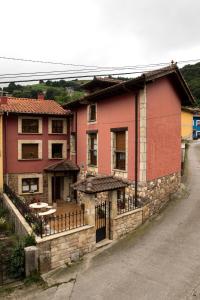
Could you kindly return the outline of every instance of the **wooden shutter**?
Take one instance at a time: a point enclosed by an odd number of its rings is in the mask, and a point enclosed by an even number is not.
[[[38,144],[22,144],[22,159],[31,159],[38,158]]]
[[[125,136],[125,132],[116,132],[116,151],[125,151],[126,149],[126,144],[125,139],[126,141]]]

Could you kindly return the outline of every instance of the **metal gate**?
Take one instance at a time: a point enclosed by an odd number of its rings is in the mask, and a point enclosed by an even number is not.
[[[95,206],[95,216],[96,234],[96,243],[97,243],[106,238],[108,232],[110,236],[110,203],[104,202],[101,203]]]

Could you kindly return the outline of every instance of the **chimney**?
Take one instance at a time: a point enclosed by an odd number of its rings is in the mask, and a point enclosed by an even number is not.
[[[7,104],[8,97],[6,96],[1,96],[0,99],[0,104]]]
[[[38,93],[38,100],[45,100],[44,97],[45,97],[43,93]]]

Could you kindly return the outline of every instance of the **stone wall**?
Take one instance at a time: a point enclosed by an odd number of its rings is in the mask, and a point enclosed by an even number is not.
[[[48,202],[48,178],[47,173],[42,173],[43,180],[42,193],[35,193],[34,195],[30,194],[19,194],[18,180],[18,176],[22,175],[24,174],[8,174],[8,184],[11,189],[17,194],[20,196],[24,197],[28,203],[31,203],[33,201],[33,197],[38,196],[42,202]],[[5,179],[4,182],[6,182]]]
[[[83,255],[92,251],[95,247],[96,242],[95,240],[96,234],[94,226],[87,226],[89,225],[83,227],[75,229],[65,232],[46,237],[41,239],[37,237],[37,246],[39,250],[40,272],[43,273],[61,266],[65,264],[69,264],[80,259]]]
[[[118,239],[130,232],[134,230],[138,227],[143,223],[143,213],[142,209],[135,209],[137,210],[130,211],[123,214],[119,215],[112,220],[111,235],[114,240]]]
[[[14,226],[15,231],[18,235],[23,236],[25,236],[32,233],[32,229],[31,228],[24,218],[6,194],[3,194],[3,204],[9,211],[10,219]]]

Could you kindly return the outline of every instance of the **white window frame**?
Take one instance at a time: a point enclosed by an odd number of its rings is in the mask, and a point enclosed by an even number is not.
[[[48,118],[48,134],[56,135],[60,135],[67,134],[67,120],[64,118]],[[63,132],[61,133],[53,133],[52,130],[52,121],[54,120],[58,120],[63,121]]]
[[[200,126],[200,120],[196,120],[196,126]],[[198,125],[198,123],[199,123],[199,124]]]
[[[18,132],[19,134],[28,135],[35,135],[42,134],[43,130],[42,122],[42,118],[40,117],[24,116],[19,116],[18,119]],[[26,133],[22,132],[22,120],[25,119],[34,119],[38,120],[38,133]]]
[[[87,107],[87,118],[88,124],[93,124],[97,123],[97,103],[90,103]],[[95,105],[96,107],[96,120],[94,121],[90,120],[90,107],[91,105]]]
[[[22,160],[25,161],[42,159],[42,140],[18,140],[18,160]],[[23,159],[22,156],[22,145],[25,144],[38,144],[38,158],[28,159]]]
[[[58,160],[62,160],[67,158],[67,141],[65,140],[49,140],[48,143],[48,159]],[[52,158],[52,145],[55,144],[61,144],[63,145],[62,150],[62,158]]]
[[[39,173],[26,173],[18,175],[18,194],[21,195],[29,195],[42,194],[43,192],[43,175]],[[38,178],[39,182],[38,184],[38,188],[39,188],[37,192],[31,193],[33,192],[23,192],[22,189],[22,180],[25,179],[36,179],[34,178]]]
[[[87,166],[93,168],[98,168],[98,132],[91,132],[93,131],[87,133]],[[97,154],[97,164],[95,165],[91,165],[89,157],[89,146],[90,140],[89,142],[90,136],[90,134],[96,134],[97,142],[97,150],[96,148]]]

